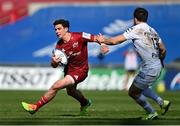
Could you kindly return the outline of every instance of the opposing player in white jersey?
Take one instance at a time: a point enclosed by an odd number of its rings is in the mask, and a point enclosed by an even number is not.
[[[171,103],[167,100],[164,100],[160,97],[150,88],[152,84],[156,81],[160,74],[161,70],[163,67],[163,61],[165,57],[166,53],[166,49],[161,39],[156,31],[151,27],[147,24],[148,12],[146,9],[142,8],[136,8],[134,12],[134,26],[128,29],[127,31],[120,35],[113,37],[109,38],[105,38],[105,36],[99,34],[98,41],[110,45],[114,45],[119,44],[127,40],[132,40],[132,42],[141,60],[140,69],[139,73],[138,73],[133,82],[129,90],[129,96],[133,98],[148,114],[146,118],[144,119],[151,120],[156,119],[158,118],[158,114],[156,111],[147,100],[146,97],[148,97],[156,101],[160,106],[162,111],[161,114],[163,115],[167,112],[169,107]]]

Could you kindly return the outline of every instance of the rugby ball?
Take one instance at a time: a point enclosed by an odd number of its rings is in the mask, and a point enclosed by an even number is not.
[[[64,64],[62,65],[66,65],[68,61],[67,58],[66,54],[61,50],[59,49],[54,49],[53,52],[54,55],[61,58],[61,61],[59,63],[60,65]]]

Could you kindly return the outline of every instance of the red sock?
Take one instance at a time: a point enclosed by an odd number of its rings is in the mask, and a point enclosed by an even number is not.
[[[37,105],[37,110],[47,103],[48,103],[48,99],[46,97],[42,96],[40,100],[38,101],[36,105]]]

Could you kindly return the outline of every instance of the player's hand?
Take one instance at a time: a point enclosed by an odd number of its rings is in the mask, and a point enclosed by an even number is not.
[[[61,58],[57,56],[52,56],[52,61],[56,63],[57,63],[61,62]]]
[[[104,43],[105,41],[105,36],[101,34],[97,35],[97,41],[100,43]]]
[[[109,52],[109,47],[105,44],[102,43],[101,45],[101,49],[100,50],[102,54],[105,54]]]

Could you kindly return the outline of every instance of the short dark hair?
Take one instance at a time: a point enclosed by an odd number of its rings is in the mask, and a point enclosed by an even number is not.
[[[69,30],[69,27],[70,25],[68,20],[62,19],[57,19],[59,20],[55,20],[53,24],[54,26],[60,24],[64,27],[67,27]]]
[[[136,8],[134,12],[134,19],[135,17],[138,21],[147,22],[148,16],[148,11],[144,8],[139,8],[141,7],[137,8]]]

